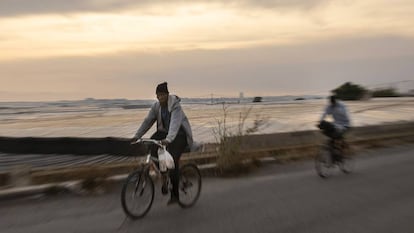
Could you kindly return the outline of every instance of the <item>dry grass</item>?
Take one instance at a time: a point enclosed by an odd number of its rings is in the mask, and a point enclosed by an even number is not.
[[[32,184],[38,184],[50,183],[61,182],[71,180],[93,180],[97,178],[104,179],[110,176],[128,173],[132,171],[138,167],[138,164],[134,163],[127,163],[123,164],[119,164],[103,166],[98,165],[94,166],[85,166],[73,168],[57,169],[50,169],[38,171],[33,171],[31,174]]]
[[[256,163],[242,152],[241,146],[243,137],[258,131],[260,127],[266,124],[266,119],[261,119],[259,115],[256,115],[256,118],[250,127],[246,127],[246,121],[252,111],[252,107],[246,108],[238,114],[238,121],[237,125],[232,127],[228,125],[228,118],[229,110],[228,112],[229,105],[224,104],[222,105],[223,115],[222,119],[217,119],[217,127],[213,131],[215,137],[218,145],[218,156],[216,161],[218,174],[222,176],[235,176],[250,172],[250,171],[256,167],[257,161]]]

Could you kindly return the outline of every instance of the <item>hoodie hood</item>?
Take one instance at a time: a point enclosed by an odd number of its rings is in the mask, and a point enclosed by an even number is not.
[[[177,104],[181,102],[181,98],[177,97],[179,96],[173,95],[169,95],[168,100],[168,111],[171,112],[177,107]]]

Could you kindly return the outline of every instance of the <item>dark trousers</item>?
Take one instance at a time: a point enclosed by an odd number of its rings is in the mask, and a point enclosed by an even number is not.
[[[172,156],[174,160],[175,167],[174,169],[169,171],[171,181],[172,185],[172,190],[173,188],[171,195],[173,195],[178,198],[179,196],[179,161],[182,154],[183,153],[187,146],[187,138],[185,132],[182,130],[180,130],[175,139],[167,146],[167,150]],[[167,134],[166,132],[156,131],[151,137],[152,139],[161,140],[166,138]],[[155,157],[158,157],[158,148],[155,144],[151,148],[151,155]]]

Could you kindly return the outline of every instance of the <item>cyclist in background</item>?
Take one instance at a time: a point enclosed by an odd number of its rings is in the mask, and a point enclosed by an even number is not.
[[[158,101],[153,104],[147,116],[137,131],[133,139],[134,141],[141,138],[152,126],[157,121],[157,131],[152,135],[151,139],[161,140],[162,144],[167,146],[167,150],[172,156],[176,167],[170,171],[170,177],[172,184],[172,188],[171,197],[167,205],[177,203],[178,203],[179,193],[178,187],[179,181],[179,161],[182,153],[189,150],[193,143],[192,132],[190,124],[180,104],[181,99],[175,95],[170,95],[167,86],[167,82],[163,82],[156,87],[156,94]],[[157,146],[153,146],[151,149],[151,154],[156,157],[158,156],[157,151]],[[164,183],[163,181],[162,192],[164,194],[168,193],[168,188],[165,181]]]
[[[348,112],[345,105],[337,100],[336,96],[329,96],[329,103],[321,117],[318,127],[323,130],[324,134],[333,139],[337,138],[341,138],[344,133],[349,129],[350,125],[350,121],[349,117]],[[332,123],[325,121],[325,117],[329,115],[333,116],[334,122]]]

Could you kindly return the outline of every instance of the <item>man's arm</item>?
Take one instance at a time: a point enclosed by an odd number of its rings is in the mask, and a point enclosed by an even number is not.
[[[324,120],[327,115],[330,114],[330,108],[331,107],[327,106],[324,111],[324,112],[321,117],[320,120],[320,122]]]
[[[155,105],[154,105],[149,112],[147,116],[144,120],[140,127],[137,131],[134,137],[135,138],[137,139],[140,138],[150,129],[157,119],[157,117]]]

